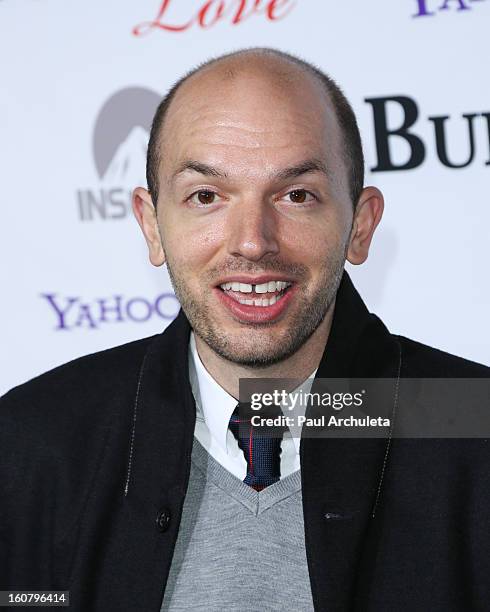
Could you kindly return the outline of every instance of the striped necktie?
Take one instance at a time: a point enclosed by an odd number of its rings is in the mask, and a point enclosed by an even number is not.
[[[243,452],[247,463],[247,473],[243,482],[258,491],[280,480],[280,458],[282,437],[285,430],[284,426],[267,427],[263,426],[255,427],[251,424],[252,412],[248,409],[249,405],[238,403],[230,419],[229,427]],[[280,416],[282,412],[279,407],[275,407],[275,413],[271,416]]]

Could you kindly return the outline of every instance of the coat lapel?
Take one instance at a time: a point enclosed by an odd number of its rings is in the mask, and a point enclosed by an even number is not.
[[[119,585],[118,594],[123,608],[111,607],[105,609],[159,610],[172,558],[189,478],[195,416],[195,405],[188,377],[188,346],[190,327],[181,310],[175,321],[160,335],[155,337],[146,354],[142,365],[134,403],[127,459],[120,534],[118,538],[119,550],[112,555],[113,571]]]
[[[177,487],[181,495],[186,489],[186,469],[181,459],[190,454],[195,418],[195,408],[188,375],[188,347],[190,327],[184,314],[181,310],[178,316],[162,335],[156,336],[145,357],[140,376],[139,387],[135,401],[133,417],[132,446],[128,463],[126,494],[128,498],[137,497],[148,500],[150,494],[154,503],[158,505],[161,501],[161,490]],[[168,448],[179,449],[171,457],[168,452]]]
[[[373,514],[381,488],[383,468],[389,454],[390,441],[386,438],[303,438],[301,442],[301,464],[306,547],[313,598],[317,610],[350,610],[353,604],[357,571],[362,551],[364,538]],[[397,378],[400,366],[399,346],[378,318],[369,313],[345,272],[337,295],[334,317],[329,338],[316,378]],[[386,416],[390,416],[394,398],[390,398]]]

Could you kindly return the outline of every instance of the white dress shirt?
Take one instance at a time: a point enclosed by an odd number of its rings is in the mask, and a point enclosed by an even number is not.
[[[196,423],[194,435],[203,447],[226,469],[242,481],[245,477],[247,472],[247,464],[243,452],[239,447],[238,442],[229,428],[229,421],[237,405],[238,401],[219,385],[205,368],[198,354],[193,331],[191,332],[189,346],[189,378],[196,405]],[[301,430],[295,430],[295,438],[289,429],[284,435],[281,445],[280,466],[282,478],[300,469],[300,459],[299,455]],[[309,392],[316,373],[316,369],[300,387],[305,392]],[[284,414],[286,414],[287,406],[281,406]]]

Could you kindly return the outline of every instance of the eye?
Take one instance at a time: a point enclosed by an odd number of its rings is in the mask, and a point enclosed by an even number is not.
[[[199,206],[206,206],[214,203],[217,197],[216,193],[210,190],[206,189],[202,189],[194,193],[189,197],[189,201],[190,201]]]
[[[317,198],[310,192],[304,189],[296,189],[286,194],[286,197],[289,197],[291,202],[299,204],[303,204],[312,201]]]

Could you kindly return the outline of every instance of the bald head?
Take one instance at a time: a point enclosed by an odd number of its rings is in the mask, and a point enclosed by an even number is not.
[[[161,167],[171,155],[179,153],[172,150],[182,132],[206,132],[206,121],[213,122],[213,138],[231,144],[236,131],[246,149],[262,148],[268,131],[275,130],[275,146],[286,147],[293,142],[310,138],[312,134],[318,134],[328,142],[330,160],[324,167],[328,172],[331,165],[342,165],[351,201],[355,205],[362,190],[364,177],[364,164],[360,135],[354,114],[346,98],[332,79],[310,64],[293,56],[276,50],[259,48],[235,52],[209,61],[187,74],[174,85],[159,105],[153,121],[147,155],[147,174],[148,188],[156,207],[159,195]],[[274,125],[271,124],[271,110],[274,117]],[[241,128],[246,124],[246,132]]]

